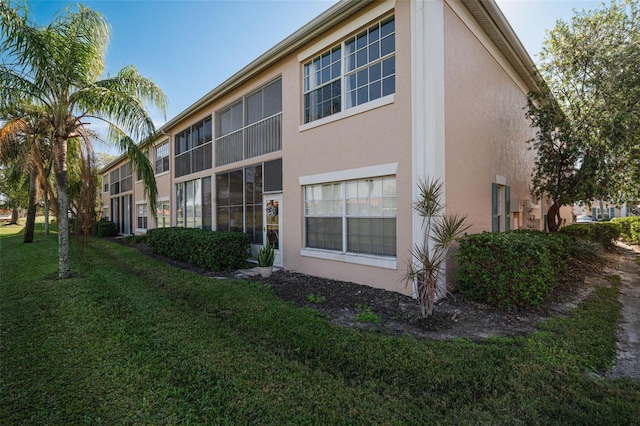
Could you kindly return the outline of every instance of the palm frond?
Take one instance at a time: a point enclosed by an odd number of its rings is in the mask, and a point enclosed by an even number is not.
[[[119,128],[123,132],[135,140],[142,141],[152,136],[155,132],[155,126],[145,106],[144,99],[139,98],[136,93],[130,93],[120,90],[115,90],[97,85],[81,89],[69,98],[83,113],[83,117],[87,117],[99,119]],[[109,138],[117,143],[119,139]]]
[[[471,226],[466,222],[466,217],[454,213],[453,215],[443,216],[440,219],[438,226],[434,227],[433,231],[434,235],[433,239],[437,247],[445,249],[449,247],[454,241],[462,236]]]
[[[418,199],[413,204],[414,210],[424,219],[431,217],[438,216],[444,207],[441,202],[444,190],[443,184],[434,178],[426,181],[420,181],[418,184]]]

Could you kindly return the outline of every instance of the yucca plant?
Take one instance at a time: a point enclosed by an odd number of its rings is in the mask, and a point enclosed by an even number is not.
[[[273,266],[275,257],[275,252],[271,244],[268,242],[259,250],[257,258],[260,267],[266,267]]]
[[[432,315],[434,302],[441,293],[446,291],[446,285],[440,290],[438,285],[445,272],[444,269],[449,247],[470,227],[466,222],[466,216],[455,215],[444,215],[445,206],[442,202],[444,188],[442,183],[437,179],[430,179],[418,183],[419,192],[417,200],[413,204],[413,208],[423,219],[424,238],[422,242],[415,245],[411,250],[411,259],[407,263],[407,271],[404,277],[407,283],[412,283],[416,285],[417,297],[423,318]]]

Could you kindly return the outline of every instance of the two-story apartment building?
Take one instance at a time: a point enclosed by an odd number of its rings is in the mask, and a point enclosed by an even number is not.
[[[141,182],[136,182],[125,155],[104,168],[103,215],[117,222],[121,234],[142,233],[152,227],[179,226],[249,233],[256,248],[270,241],[276,249],[276,265],[290,270],[336,279],[347,280],[408,294],[413,291],[401,281],[412,245],[422,239],[421,219],[411,210],[419,181],[435,177],[444,182],[447,211],[465,214],[472,225],[470,232],[542,227],[542,207],[529,193],[534,158],[526,143],[533,135],[523,109],[528,91],[540,89],[533,63],[493,0],[375,0],[341,1],[251,63],[161,127],[161,136],[149,146],[149,158],[155,163],[159,200],[156,206],[148,205]]]

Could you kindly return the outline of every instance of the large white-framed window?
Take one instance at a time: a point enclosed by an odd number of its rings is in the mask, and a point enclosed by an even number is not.
[[[304,214],[305,248],[358,256],[362,255],[389,258],[396,258],[396,176],[376,177],[310,185],[304,186]]]
[[[396,89],[395,50],[395,17],[391,15],[383,19],[306,61],[303,66],[304,123],[309,123],[369,102],[394,94]]]
[[[136,205],[136,230],[142,230],[146,231],[148,222],[147,213],[147,203],[142,202],[138,202]]]
[[[169,171],[169,142],[168,140],[155,147],[155,173],[158,174],[163,173]]]

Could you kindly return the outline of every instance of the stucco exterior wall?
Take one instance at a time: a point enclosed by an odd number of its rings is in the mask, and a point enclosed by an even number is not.
[[[526,94],[516,74],[506,65],[493,45],[479,34],[474,21],[463,8],[453,9],[448,3],[445,9],[445,79],[446,197],[448,211],[466,214],[471,225],[470,233],[491,231],[492,215],[491,198],[491,183],[497,182],[497,177],[507,178],[504,184],[511,189],[511,210],[522,210],[522,203],[530,198],[529,182],[534,163],[533,152],[527,150],[527,141],[535,135],[525,116]],[[514,223],[511,228],[517,228],[518,223]]]
[[[534,135],[525,118],[526,86],[489,41],[460,2],[443,0],[439,2],[411,2],[398,0],[372,3],[267,67],[225,90],[206,103],[163,128],[157,144],[169,138],[169,172],[157,175],[158,199],[168,199],[171,204],[171,226],[176,223],[175,188],[178,183],[210,176],[212,183],[212,225],[216,226],[216,174],[275,159],[282,158],[283,185],[280,224],[282,232],[283,265],[285,269],[334,279],[351,281],[411,295],[413,288],[402,281],[412,245],[420,235],[416,235],[417,223],[412,211],[412,197],[416,177],[436,169],[444,171],[447,211],[466,214],[474,232],[491,230],[491,184],[497,181],[511,188],[512,211],[522,208],[521,201],[529,200],[529,180],[534,157],[526,148],[526,141]],[[373,256],[359,256],[364,262],[353,261],[354,255],[315,254],[305,249],[304,210],[304,182],[328,183],[345,180],[351,173],[364,171],[374,177],[392,174],[396,176],[396,261]],[[395,15],[395,47],[396,85],[394,94],[318,121],[305,124],[303,118],[303,63],[370,25],[391,14]],[[208,116],[212,117],[214,156],[215,152],[216,112],[276,78],[282,78],[282,150],[221,166],[202,171],[175,178],[175,135]],[[416,68],[416,38],[427,46],[420,52],[420,60],[431,65]],[[144,199],[142,183],[134,183],[133,204]],[[420,147],[422,156],[436,155],[416,167],[415,153]],[[154,227],[153,206],[148,206],[148,228]],[[434,89],[445,96],[443,101],[431,102]],[[102,195],[104,205],[109,206],[111,193]],[[431,164],[444,152],[444,164]],[[432,122],[437,122],[438,132],[428,132]],[[416,19],[421,19],[420,35],[416,36]],[[416,106],[417,90],[424,96]],[[416,131],[418,120],[424,120],[420,132]],[[444,57],[428,57],[433,50]],[[428,73],[435,69],[441,70],[437,77]],[[150,156],[154,161],[155,150],[150,148]],[[119,167],[124,160],[109,168]],[[438,31],[438,38],[430,38]]]
[[[339,120],[301,130],[302,120],[302,85],[299,81],[301,65],[296,56],[283,67],[283,78],[290,76],[296,83],[282,85],[288,88],[283,95],[283,115],[286,119],[284,126],[283,157],[284,205],[284,251],[285,268],[325,277],[352,281],[408,294],[412,291],[400,280],[411,241],[411,144],[410,39],[409,2],[397,2],[395,11],[396,29],[396,91],[394,101],[390,104]],[[304,245],[303,188],[298,178],[312,175],[337,172],[387,164],[397,163],[396,185],[397,194],[397,265],[395,269],[382,268],[315,258],[300,254]],[[356,15],[354,19],[367,13],[371,7]],[[377,16],[371,24],[381,18]]]

